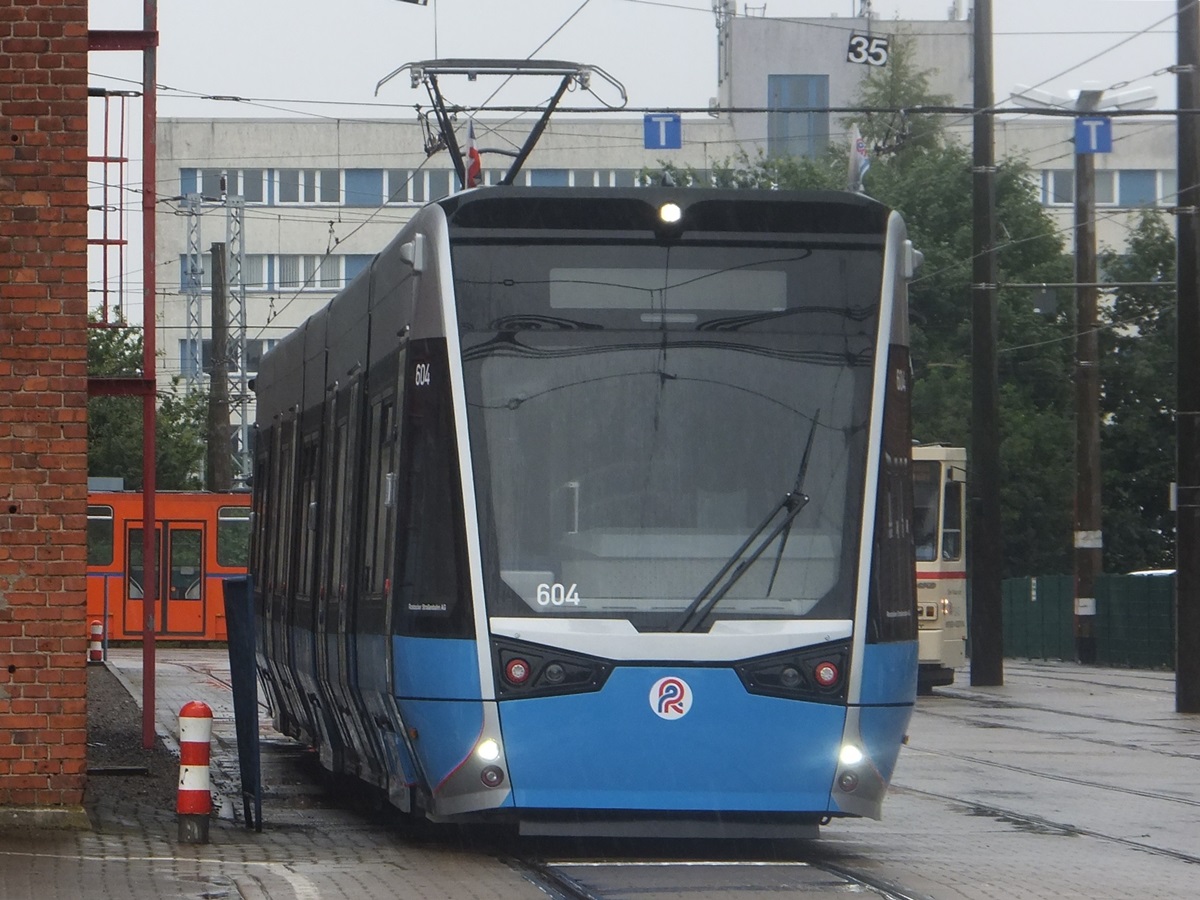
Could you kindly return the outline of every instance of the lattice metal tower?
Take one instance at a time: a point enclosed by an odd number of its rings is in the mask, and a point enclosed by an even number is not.
[[[237,361],[236,370],[228,370],[231,419],[235,435],[234,462],[234,480],[244,485],[251,472],[248,407],[246,315],[246,293],[244,275],[245,257],[243,235],[245,201],[242,196],[225,196],[226,217],[227,303],[228,345],[226,359]]]
[[[185,337],[181,361],[181,367],[185,375],[185,388],[189,394],[203,386],[204,372],[202,368],[202,300],[204,261],[201,249],[201,195],[193,193],[186,196],[184,200],[186,231],[186,277],[185,281],[186,315]]]

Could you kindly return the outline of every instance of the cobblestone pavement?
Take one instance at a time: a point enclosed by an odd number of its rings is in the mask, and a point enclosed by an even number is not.
[[[1175,714],[1171,673],[1101,669],[1070,664],[1007,661],[1003,688],[970,688],[962,671],[957,685],[920,699],[881,822],[838,819],[823,831],[822,840],[795,847],[795,859],[848,869],[927,900],[1037,900],[1195,897],[1200,849],[1200,717]],[[227,660],[222,650],[159,650],[156,684],[156,725],[169,744],[177,737],[177,711],[189,700],[202,699],[214,709],[213,784],[224,816],[212,818],[210,844],[180,844],[173,808],[160,809],[136,795],[106,803],[92,832],[0,834],[0,898],[293,898],[543,898],[547,896],[475,838],[455,832],[416,831],[349,801],[343,785],[331,790],[308,754],[261,723],[264,744],[265,826],[261,834],[245,828],[232,801],[238,778]],[[141,698],[141,651],[116,650],[108,663],[131,696]],[[846,887],[804,892],[804,898],[843,898]],[[660,855],[691,859],[695,848],[667,848]],[[744,898],[713,885],[706,898]],[[572,856],[587,859],[589,850],[576,847]]]

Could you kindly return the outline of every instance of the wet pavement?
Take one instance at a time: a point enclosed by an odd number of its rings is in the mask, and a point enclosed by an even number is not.
[[[881,822],[836,819],[817,840],[792,847],[796,865],[858,873],[872,884],[892,886],[896,896],[949,900],[1196,897],[1200,859],[1200,716],[1174,713],[1174,674],[1009,660],[1003,688],[969,688],[964,670],[955,685],[920,699]],[[0,833],[0,898],[112,897],[269,898],[545,898],[548,894],[488,847],[445,832],[414,831],[351,803],[321,777],[308,752],[273,731],[263,709],[264,830],[256,833],[242,822],[228,660],[223,650],[160,649],[157,660],[155,718],[158,731],[171,745],[178,740],[178,711],[190,700],[202,700],[214,710],[212,781],[216,806],[208,844],[180,844],[174,810],[115,804],[92,831]],[[728,878],[730,858],[705,872],[694,848],[670,844],[655,850],[682,866],[675,889],[669,869],[660,869],[655,896],[732,898],[762,895],[844,898],[847,893],[883,894],[796,875],[775,885]],[[557,860],[598,879],[602,860],[606,879],[597,897],[648,896],[607,847],[591,860],[576,847],[572,858]],[[106,664],[140,703],[142,693],[141,651],[113,649]]]

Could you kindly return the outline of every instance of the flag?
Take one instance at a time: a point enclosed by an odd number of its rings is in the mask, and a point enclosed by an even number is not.
[[[862,178],[871,166],[866,143],[861,136],[857,125],[852,125],[849,135],[850,150],[849,155],[849,190],[860,193],[862,189]]]
[[[481,157],[476,142],[473,118],[468,122],[466,171],[465,188],[471,188],[479,186],[482,181]]]

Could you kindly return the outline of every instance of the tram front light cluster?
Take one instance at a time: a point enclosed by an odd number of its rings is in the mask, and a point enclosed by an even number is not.
[[[838,776],[837,781],[838,787],[844,792],[853,792],[860,784],[860,774],[854,769],[865,760],[865,755],[860,747],[852,743],[845,743],[840,749],[838,757],[839,764],[844,769]]]
[[[952,611],[952,606],[951,601],[947,598],[943,597],[940,602],[941,613],[943,617],[948,617]]]
[[[497,695],[500,700],[598,691],[602,687],[612,670],[612,664],[604,660],[556,648],[552,648],[504,638],[497,638],[492,641],[496,673]]]
[[[678,204],[671,202],[667,202],[662,205],[659,210],[660,219],[667,224],[674,224],[680,221],[682,215],[682,211]]]
[[[841,641],[833,643],[746,660],[735,665],[735,670],[749,693],[792,699],[831,703],[844,703],[846,695],[846,679],[844,675],[849,658],[849,641]]]

